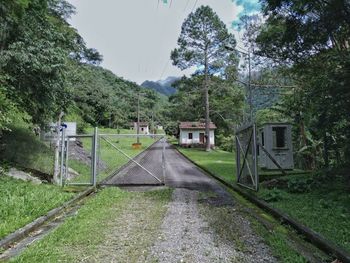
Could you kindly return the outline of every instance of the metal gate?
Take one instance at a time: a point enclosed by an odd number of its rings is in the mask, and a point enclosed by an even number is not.
[[[126,185],[130,184],[135,185],[147,185],[150,181],[152,185],[163,185],[166,174],[165,155],[165,146],[166,142],[164,134],[99,134],[96,127],[93,134],[83,135],[66,136],[63,128],[60,144],[60,181],[61,185],[90,185],[95,186],[98,184]],[[143,148],[134,149],[132,143],[137,140]],[[124,175],[124,182],[119,183],[117,178],[123,171]],[[139,180],[135,184],[135,177]],[[78,155],[82,152],[82,156]]]
[[[165,146],[166,142],[164,134],[100,134],[99,153],[103,148],[108,147],[114,150],[116,154],[118,154],[120,160],[124,160],[123,165],[119,166],[108,173],[104,172],[104,174],[109,176],[102,176],[102,180],[98,183],[102,185],[129,186],[133,186],[164,185],[166,173],[165,156]],[[130,142],[135,141],[138,143],[134,143],[138,148],[141,143],[142,148],[137,155],[130,156],[134,151],[130,149]]]
[[[252,190],[258,191],[259,185],[259,178],[257,164],[257,146],[256,127],[255,123],[250,123],[239,127],[236,131],[235,135],[236,145],[236,156],[237,178],[237,184]]]

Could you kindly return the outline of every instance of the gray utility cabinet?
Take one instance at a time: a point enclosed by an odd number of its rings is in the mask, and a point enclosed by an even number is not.
[[[278,163],[283,169],[290,170],[294,169],[293,151],[292,142],[291,125],[287,123],[264,123],[258,130],[258,141],[271,155]],[[258,153],[259,166],[264,169],[273,170],[278,169],[278,168],[260,147]]]

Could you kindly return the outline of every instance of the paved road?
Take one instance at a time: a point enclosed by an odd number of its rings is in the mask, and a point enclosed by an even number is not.
[[[212,178],[203,173],[203,172],[179,153],[173,146],[168,143],[165,143],[165,159],[166,161],[165,178],[163,178],[162,159],[163,143],[159,141],[151,147],[138,156],[135,160],[137,162],[158,178],[167,186],[175,188],[183,188],[207,192],[210,191],[217,193],[219,199],[214,201],[217,202],[230,204],[232,203],[232,199],[228,193]],[[129,186],[136,185],[148,185],[159,184],[159,182],[144,169],[132,162],[128,162],[130,163],[121,169],[113,176],[104,181],[103,184],[108,185],[125,185]]]
[[[146,185],[161,184],[164,182],[162,164],[162,160],[163,142],[158,141],[135,158],[134,159],[137,163],[130,161],[124,166],[111,176],[105,179],[101,184],[106,185]],[[167,148],[170,146],[166,143]],[[137,164],[140,164],[143,168],[142,168]],[[157,177],[160,181],[156,180]],[[167,153],[168,149],[165,150]],[[152,177],[155,176],[156,178]]]

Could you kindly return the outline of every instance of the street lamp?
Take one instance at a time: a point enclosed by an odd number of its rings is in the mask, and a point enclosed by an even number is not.
[[[225,48],[230,51],[232,52],[233,51],[241,53],[244,55],[248,56],[248,83],[242,82],[244,81],[238,81],[246,85],[247,89],[248,89],[249,99],[249,110],[250,122],[254,121],[253,120],[253,106],[252,99],[251,80],[251,54],[249,50],[246,50],[242,51],[234,48],[230,46],[226,45]]]

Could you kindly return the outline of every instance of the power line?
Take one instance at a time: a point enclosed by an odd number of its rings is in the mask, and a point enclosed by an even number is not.
[[[163,75],[164,75],[167,68],[169,64],[170,60],[171,59],[167,60],[167,61],[164,67],[161,75],[159,79],[160,81],[162,79]]]
[[[190,0],[187,0],[186,6],[185,7],[183,11],[185,12],[189,4]]]
[[[198,0],[196,0],[193,7],[191,12],[193,12],[196,7],[196,6],[198,2]]]

